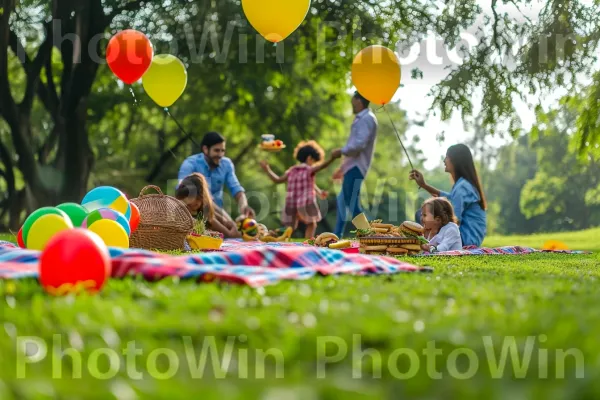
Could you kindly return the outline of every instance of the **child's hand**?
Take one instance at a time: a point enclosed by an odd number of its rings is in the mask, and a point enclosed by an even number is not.
[[[431,248],[432,247],[428,244],[422,244],[421,247],[423,251],[429,252]]]
[[[342,150],[340,149],[335,149],[331,154],[331,158],[334,159],[334,160],[342,157]]]
[[[261,167],[261,168],[266,171],[268,170],[269,166],[268,162],[264,160],[263,160],[259,163]]]

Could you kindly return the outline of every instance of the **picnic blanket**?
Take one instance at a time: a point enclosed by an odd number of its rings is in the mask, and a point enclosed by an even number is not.
[[[589,252],[574,250],[540,250],[529,247],[513,246],[504,246],[506,247],[490,248],[486,248],[466,247],[461,250],[457,250],[433,253],[423,253],[418,256],[461,256],[484,255],[520,255],[540,253],[574,254],[592,254]]]
[[[129,276],[139,276],[149,281],[154,281],[170,277],[177,277],[181,279],[192,279],[198,282],[212,282],[216,281],[240,284],[256,287],[272,284],[285,280],[298,280],[307,279],[320,275],[372,275],[395,274],[405,272],[429,272],[431,268],[421,268],[395,258],[381,257],[373,257],[357,254],[347,254],[341,251],[297,245],[272,245],[237,251],[213,252],[176,256],[135,249],[124,249],[110,248],[113,278],[123,278]],[[39,251],[18,248],[12,243],[0,242],[0,279],[38,278],[38,269]]]

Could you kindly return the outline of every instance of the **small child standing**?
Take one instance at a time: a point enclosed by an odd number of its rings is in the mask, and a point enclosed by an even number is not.
[[[313,140],[299,143],[294,152],[295,157],[299,164],[288,169],[282,177],[274,173],[266,161],[259,163],[274,183],[278,184],[287,182],[287,191],[285,205],[282,215],[282,225],[292,227],[295,231],[300,221],[307,225],[305,239],[314,237],[318,222],[323,219],[316,198],[317,194],[322,198],[326,197],[326,192],[321,191],[315,184],[315,175],[320,171],[328,167],[337,157],[332,157],[323,163],[325,155],[324,150]]]
[[[458,250],[462,250],[462,242],[459,228],[452,204],[446,198],[440,197],[435,198],[431,198],[425,201],[421,209],[422,214],[421,219],[426,232],[429,232],[428,236],[429,244],[422,244],[422,250],[432,252]]]
[[[188,209],[194,218],[198,219],[200,218],[206,220],[207,228],[221,233],[229,238],[238,238],[240,235],[234,223],[228,222],[220,215],[219,210],[214,204],[208,188],[208,184],[205,177],[199,173],[193,173],[182,180],[176,190],[175,197],[185,203]]]

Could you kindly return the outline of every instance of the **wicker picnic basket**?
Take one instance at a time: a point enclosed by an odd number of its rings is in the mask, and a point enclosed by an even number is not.
[[[375,246],[378,245],[386,245],[391,247],[406,244],[419,244],[419,240],[415,238],[399,237],[370,236],[363,237],[359,237],[358,240],[361,245]]]
[[[415,245],[419,245],[419,240],[415,238],[382,236],[367,236],[363,237],[359,237],[358,240],[360,244],[360,253],[370,253],[369,248],[378,247],[374,250],[377,254],[400,248],[406,248],[403,246],[410,245],[406,250],[406,254],[414,254],[420,252],[411,247]]]
[[[129,200],[139,208],[140,214],[140,223],[137,229],[130,237],[130,247],[152,250],[160,250],[164,251],[173,250],[179,250],[183,249],[186,238],[194,228],[194,220],[184,203],[177,199],[168,195],[164,195],[159,187],[150,185],[143,188],[140,193],[138,198]],[[159,194],[145,194],[147,189],[155,189]]]

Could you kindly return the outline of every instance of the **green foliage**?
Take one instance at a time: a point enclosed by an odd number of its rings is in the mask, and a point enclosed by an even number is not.
[[[521,210],[526,218],[530,218],[550,213],[560,214],[566,212],[566,205],[559,199],[564,192],[564,187],[567,182],[565,178],[553,176],[549,176],[542,172],[537,174],[534,179],[527,182],[523,188],[520,202]]]
[[[441,111],[442,119],[449,119],[454,111],[460,112],[465,120],[470,121],[479,118],[488,134],[502,134],[506,132],[516,138],[520,132],[520,110],[515,107],[515,100],[519,99],[538,107],[547,103],[549,96],[564,90],[576,96],[580,93],[585,100],[581,106],[573,138],[585,158],[590,148],[599,142],[597,118],[600,81],[598,77],[597,58],[600,33],[597,18],[600,8],[599,2],[579,0],[572,1],[552,0],[544,3],[538,15],[532,14],[530,7],[533,3],[529,0],[518,0],[507,2],[491,1],[491,12],[470,27],[467,32],[476,32],[476,44],[469,49],[469,54],[461,65],[456,65],[445,79],[433,89],[434,108]],[[481,11],[474,8],[461,8],[461,18],[469,20],[472,15]],[[481,107],[474,107],[474,94],[481,99]],[[454,2],[446,3],[447,8],[452,8]]]
[[[597,199],[600,169],[595,155],[591,153],[583,160],[577,147],[573,146],[574,126],[579,116],[579,105],[570,99],[563,101],[566,105],[559,109],[545,112],[539,110],[536,123],[528,136],[522,136],[509,145],[500,150],[496,168],[492,175],[488,189],[488,196],[501,207],[497,222],[500,233],[529,233],[539,231],[547,231],[580,229],[600,225],[598,202]]]

